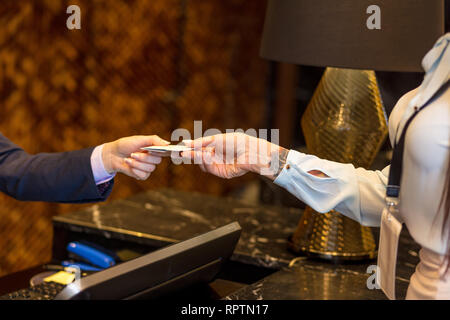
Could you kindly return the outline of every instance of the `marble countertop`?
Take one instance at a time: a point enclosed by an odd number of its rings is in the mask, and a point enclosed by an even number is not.
[[[233,199],[216,197],[198,193],[183,192],[170,189],[164,189],[156,191],[148,191],[123,200],[118,200],[102,205],[96,205],[81,211],[54,217],[54,224],[80,232],[97,233],[107,238],[114,238],[134,241],[157,247],[184,240],[237,220],[242,228],[242,234],[231,260],[262,267],[279,270],[271,275],[228,296],[227,299],[385,299],[384,294],[379,290],[368,290],[366,283],[370,275],[366,272],[369,265],[376,264],[376,260],[340,265],[308,259],[304,257],[299,258],[287,250],[287,238],[293,233],[302,214],[302,209],[271,206],[257,206]],[[397,270],[398,298],[405,296],[410,277],[418,261],[418,247],[405,230],[401,237]]]
[[[84,229],[88,232],[97,232],[108,238],[122,238],[147,244],[152,246],[159,247],[196,236],[236,220],[242,226],[242,234],[231,260],[233,260],[264,267],[278,269],[289,264],[296,256],[285,249],[288,236],[292,234],[302,213],[300,209],[282,207],[256,206],[232,199],[215,197],[198,193],[192,193],[177,191],[170,189],[164,189],[159,191],[151,191],[142,193],[124,200],[117,200],[105,205],[95,205],[85,210],[54,217],[54,223],[63,224],[75,229]]]
[[[374,278],[369,276],[374,275],[366,269],[371,265],[376,264],[376,261],[351,264],[334,264],[301,257],[291,263],[291,267],[285,267],[271,275],[253,284],[238,290],[225,298],[231,300],[304,300],[308,299],[319,300],[323,299],[338,300],[374,300],[387,299],[381,290],[373,289]],[[415,266],[418,262],[418,247],[405,231],[401,236],[399,247],[399,256],[397,264],[396,291],[397,299],[405,299],[410,277],[415,270]]]

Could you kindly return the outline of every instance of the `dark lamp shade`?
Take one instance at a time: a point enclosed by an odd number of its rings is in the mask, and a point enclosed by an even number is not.
[[[422,72],[421,62],[424,56],[431,48],[435,42],[444,32],[444,0],[268,0],[261,49],[261,56],[266,59],[303,65],[328,66],[357,69],[368,69],[381,71]],[[380,9],[381,29],[368,29],[366,22],[373,13],[367,13],[367,8],[372,5],[377,5]]]

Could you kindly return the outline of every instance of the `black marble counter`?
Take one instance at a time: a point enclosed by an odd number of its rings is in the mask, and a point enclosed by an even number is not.
[[[373,273],[367,270],[370,265],[376,264],[376,261],[354,264],[346,264],[336,265],[324,262],[311,260],[304,257],[299,258],[291,263],[290,267],[285,267],[273,274],[226,297],[230,300],[292,300],[319,299],[344,300],[359,299],[370,300],[387,299],[381,290],[373,289],[374,278],[369,278]],[[419,260],[417,254],[419,248],[405,231],[402,236],[397,267],[396,291],[397,299],[405,299],[409,280]]]
[[[138,242],[157,247],[189,238],[224,225],[233,221],[238,221],[242,228],[242,234],[231,260],[260,267],[280,270],[273,274],[228,296],[227,299],[385,299],[384,294],[379,290],[369,290],[366,285],[368,277],[367,267],[377,261],[368,261],[357,264],[337,265],[297,257],[286,249],[287,238],[293,232],[302,213],[301,209],[267,206],[256,206],[232,199],[216,197],[197,193],[190,193],[166,189],[142,193],[124,200],[119,200],[103,205],[95,205],[87,209],[53,218],[55,226],[69,228],[76,232],[96,233],[108,239],[119,239]],[[411,275],[418,260],[418,247],[405,231],[402,235],[399,251],[399,262],[397,268],[398,297],[403,299]]]
[[[368,270],[369,266],[376,264],[376,260],[347,264],[335,264],[318,260],[314,260],[304,257],[298,257],[291,261],[290,265],[265,278],[226,297],[230,300],[290,300],[323,299],[340,300],[355,299],[372,300],[387,299],[381,290],[369,289],[369,286],[373,288],[374,280],[371,276],[373,271]],[[408,231],[404,229],[400,237],[397,266],[396,283],[396,291],[397,299],[405,299],[410,277],[419,261],[418,253],[420,248],[409,235]],[[374,234],[378,238],[378,229],[374,229]]]
[[[232,199],[222,198],[196,193],[181,192],[169,189],[158,191],[153,191],[142,193],[124,200],[117,200],[105,205],[95,205],[85,210],[54,217],[54,223],[90,233],[95,232],[100,233],[107,238],[118,238],[136,241],[158,247],[182,240],[188,239],[234,221],[238,221],[242,228],[242,234],[232,259],[237,261],[264,267],[278,269],[288,264],[296,256],[286,250],[286,241],[289,235],[293,232],[302,213],[300,209],[264,206],[256,206]]]

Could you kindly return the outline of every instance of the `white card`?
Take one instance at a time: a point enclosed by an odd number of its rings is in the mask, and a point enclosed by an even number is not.
[[[143,150],[145,150],[153,152],[160,152],[164,153],[169,152],[180,152],[193,150],[193,148],[185,146],[179,145],[170,145],[166,146],[151,146],[140,148]]]

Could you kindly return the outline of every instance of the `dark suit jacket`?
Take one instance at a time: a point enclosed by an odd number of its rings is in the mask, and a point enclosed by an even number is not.
[[[56,153],[42,153],[34,155],[28,154],[0,133],[0,191],[5,193],[19,200],[58,202],[67,203],[92,202],[105,200],[112,190],[113,180],[102,193],[94,181],[90,160],[93,148],[89,148],[75,151]]]

